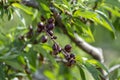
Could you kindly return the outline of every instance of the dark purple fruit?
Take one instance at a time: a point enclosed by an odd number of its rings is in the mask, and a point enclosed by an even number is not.
[[[47,31],[50,36],[53,36],[53,31],[49,30]]]
[[[43,29],[44,27],[44,26],[43,22],[39,22],[37,26],[39,26],[37,27]]]
[[[47,30],[53,30],[54,28],[54,24],[52,23],[50,24],[49,24],[46,26]]]
[[[58,50],[58,46],[59,47],[57,44],[53,44],[52,48],[54,51]]]
[[[66,54],[65,59],[69,61],[71,59],[69,55],[67,55]]]
[[[43,29],[39,28],[37,28],[37,32],[40,33],[41,33]]]
[[[75,59],[75,55],[74,54],[70,54],[70,58],[71,58]]]
[[[53,23],[54,21],[54,19],[53,18],[49,18],[48,21],[48,23]]]
[[[42,44],[43,43],[47,42],[48,38],[47,36],[42,36],[41,39]]]
[[[64,47],[65,51],[70,52],[71,52],[71,47],[72,49],[71,45],[67,44],[69,45],[67,45]]]
[[[76,63],[76,61],[72,59],[68,62],[72,65]]]
[[[51,38],[56,39],[57,39],[57,36],[54,36]]]

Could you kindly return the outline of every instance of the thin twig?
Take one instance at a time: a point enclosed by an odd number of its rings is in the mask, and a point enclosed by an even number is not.
[[[107,78],[109,74],[115,71],[115,70],[120,69],[120,64],[116,64],[118,65],[115,65],[109,69],[109,72],[108,70],[109,73],[106,73],[105,76]]]

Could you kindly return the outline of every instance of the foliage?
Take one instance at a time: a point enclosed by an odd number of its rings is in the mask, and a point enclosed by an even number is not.
[[[33,74],[37,72],[40,69],[42,69],[41,73],[45,76],[44,78],[51,80],[101,80],[101,76],[103,76],[103,74],[97,69],[99,68],[104,69],[108,74],[108,70],[104,65],[104,64],[90,57],[90,55],[86,55],[82,50],[78,48],[72,40],[70,40],[68,35],[64,34],[64,31],[55,23],[54,35],[58,37],[55,41],[56,41],[63,49],[66,44],[71,44],[72,46],[72,52],[75,56],[75,59],[76,63],[75,63],[71,66],[65,65],[68,64],[61,61],[62,62],[57,62],[55,56],[51,55],[52,47],[53,43],[54,45],[54,40],[49,39],[46,43],[42,43],[41,40],[42,35],[46,35],[46,33],[43,33],[37,34],[36,30],[37,30],[38,23],[42,21],[41,17],[43,17],[47,20],[56,16],[53,10],[56,10],[59,15],[61,16],[62,22],[70,35],[74,37],[74,32],[75,32],[87,42],[90,43],[95,42],[94,33],[96,29],[96,27],[104,27],[104,29],[108,30],[108,31],[113,39],[117,38],[116,33],[120,30],[119,26],[120,20],[120,4],[119,0],[36,0],[37,4],[33,3],[29,6],[24,4],[30,3],[19,0],[0,0],[0,80],[8,80],[16,78],[20,79],[23,78],[27,79],[32,80],[33,76]],[[118,70],[111,74],[112,75],[116,75],[116,77],[111,78],[110,76],[111,80],[120,79],[119,70]],[[28,26],[32,26],[33,31],[32,38],[30,38],[27,36],[31,27]],[[63,59],[64,59],[64,55],[63,54],[59,54],[57,55]],[[33,6],[38,5],[37,9]],[[37,43],[36,45],[36,41],[37,39]]]

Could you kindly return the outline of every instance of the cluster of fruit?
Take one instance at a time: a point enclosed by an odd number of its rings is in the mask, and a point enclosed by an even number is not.
[[[67,61],[66,65],[67,64],[69,66],[73,65],[73,63],[74,65],[76,61],[75,60],[75,55],[73,54],[71,54],[71,49],[72,49],[71,45],[67,44],[64,48],[60,48],[62,47],[54,40],[58,38],[54,35],[53,30],[55,27],[54,21],[55,22],[54,18],[50,18],[47,20],[42,17],[41,18],[41,23],[40,21],[37,25],[37,29],[36,30],[37,34],[39,34],[43,32],[47,33],[45,34],[47,35],[42,35],[41,40],[40,38],[41,43],[46,43],[48,41],[48,37],[52,40],[54,44],[52,46],[52,55],[56,55],[55,56],[60,53],[62,53]],[[30,27],[28,32],[26,36],[27,38],[31,38],[33,35],[33,31],[32,27]]]

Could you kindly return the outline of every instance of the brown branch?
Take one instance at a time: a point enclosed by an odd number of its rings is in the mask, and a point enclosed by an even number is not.
[[[90,55],[95,59],[101,62],[104,62],[103,53],[102,54],[102,49],[98,48],[95,47],[91,45],[86,42],[76,33],[74,33],[74,37],[71,36],[68,32],[65,25],[63,24],[60,16],[58,13],[54,12],[55,16],[54,16],[58,26],[62,29],[67,36],[74,42],[77,46],[88,54]]]

